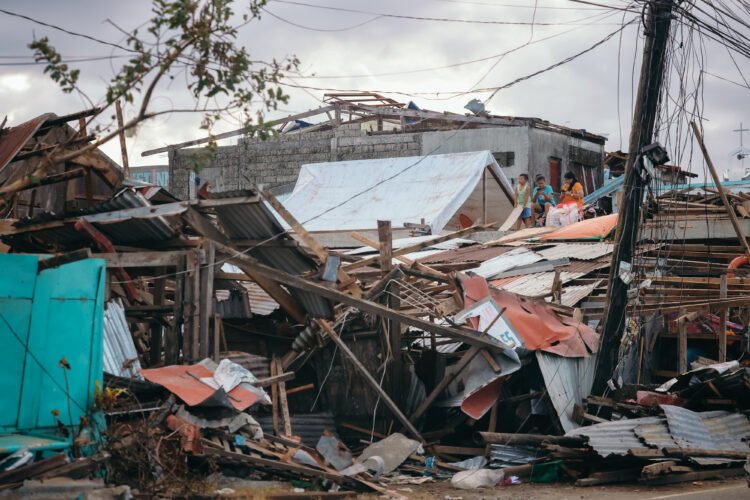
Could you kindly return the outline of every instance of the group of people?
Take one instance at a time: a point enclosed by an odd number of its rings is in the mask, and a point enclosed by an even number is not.
[[[527,227],[531,227],[542,217],[547,217],[551,208],[561,204],[575,203],[582,210],[584,194],[583,186],[572,172],[568,172],[563,176],[564,182],[558,203],[555,199],[555,194],[543,175],[537,175],[535,179],[535,187],[531,188],[528,174],[520,174],[515,189],[515,207],[522,207],[521,213],[515,225],[515,229],[519,230],[523,224]]]

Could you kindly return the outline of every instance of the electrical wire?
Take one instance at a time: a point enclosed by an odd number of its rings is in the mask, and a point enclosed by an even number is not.
[[[457,23],[487,25],[524,26],[530,25],[533,23],[518,21],[480,20],[415,16],[376,12],[340,7],[310,4],[291,0],[270,0],[274,3],[279,4],[285,4],[325,10],[361,14],[376,16],[380,18],[389,18],[418,21],[438,22],[445,23]],[[558,22],[537,22],[536,25],[541,26],[551,26],[572,25],[586,19],[582,18],[568,21]]]

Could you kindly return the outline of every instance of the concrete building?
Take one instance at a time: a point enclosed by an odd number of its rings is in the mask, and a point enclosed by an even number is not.
[[[555,125],[541,119],[443,113],[419,110],[375,94],[326,95],[327,106],[275,122],[279,136],[265,141],[243,137],[234,145],[211,148],[187,148],[208,141],[204,138],[143,153],[169,152],[169,189],[182,199],[194,197],[198,185],[208,181],[213,192],[256,186],[291,190],[302,164],[324,162],[481,151],[490,150],[512,184],[521,173],[528,173],[532,179],[538,174],[544,174],[555,191],[559,192],[563,174],[569,170],[574,171],[588,193],[601,186],[605,138],[586,131]],[[316,114],[329,118],[322,123],[311,124],[301,120]]]

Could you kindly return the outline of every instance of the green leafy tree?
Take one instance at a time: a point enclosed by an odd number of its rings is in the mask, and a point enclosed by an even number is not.
[[[238,43],[239,30],[258,19],[267,0],[153,0],[151,17],[141,28],[127,31],[109,21],[126,36],[123,48],[130,55],[107,84],[105,95],[95,103],[81,86],[81,71],[67,64],[46,36],[29,44],[37,61],[45,63],[45,72],[67,93],[79,93],[101,109],[91,120],[110,112],[115,101],[122,100],[134,108],[134,115],[120,127],[108,127],[98,140],[74,151],[69,151],[62,145],[50,155],[30,177],[0,188],[0,197],[15,192],[33,179],[41,177],[50,165],[68,161],[99,146],[116,137],[122,131],[133,129],[145,120],[164,114],[189,112],[201,114],[201,127],[209,132],[217,121],[228,115],[240,117],[248,131],[265,138],[269,132],[263,121],[264,113],[289,100],[279,84],[284,75],[297,69],[299,62],[295,56],[267,61],[254,60],[245,48]],[[181,109],[152,110],[152,100],[159,85],[174,79],[183,72],[186,76],[186,90],[192,101],[192,107]]]

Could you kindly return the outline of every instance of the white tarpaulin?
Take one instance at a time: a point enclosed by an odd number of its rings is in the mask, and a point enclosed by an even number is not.
[[[512,209],[512,203],[507,193],[512,193],[512,187],[489,151],[465,153],[322,163],[303,165],[293,192],[285,202],[286,208],[310,231],[318,232],[363,230],[377,228],[377,220],[390,220],[393,228],[403,227],[405,223],[423,223],[431,227],[432,234],[438,234],[444,229],[458,229],[460,215],[474,223],[503,221]]]

